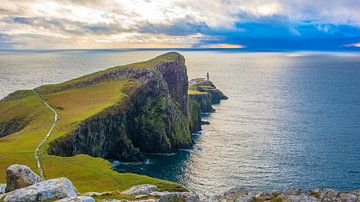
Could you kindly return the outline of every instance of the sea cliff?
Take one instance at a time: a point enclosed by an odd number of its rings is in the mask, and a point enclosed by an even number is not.
[[[64,136],[51,142],[48,149],[48,153],[61,156],[72,156],[78,154],[88,154],[92,156],[125,161],[140,161],[144,160],[143,153],[162,153],[173,152],[179,149],[191,147],[191,136],[190,129],[194,132],[194,127],[190,126],[189,120],[197,119],[198,114],[189,113],[189,109],[197,110],[189,106],[188,97],[188,80],[184,57],[176,53],[169,53],[153,59],[150,63],[138,64],[134,67],[132,65],[99,74],[89,79],[73,83],[72,86],[82,87],[106,80],[131,80],[137,83],[136,87],[127,90],[127,97],[120,102],[89,118],[80,123],[77,128]],[[40,88],[38,92],[47,92],[47,88]]]
[[[138,184],[153,184],[161,191],[185,191],[186,189],[179,184],[135,174],[119,173],[111,169],[111,164],[106,160],[135,161],[143,161],[146,153],[169,153],[181,149],[192,147],[191,134],[201,130],[201,113],[205,112],[201,107],[201,101],[189,97],[189,86],[186,66],[184,57],[177,53],[172,52],[157,57],[147,61],[114,67],[58,84],[44,85],[32,90],[24,90],[16,91],[0,101],[0,171],[4,171],[13,164],[23,164],[40,174],[34,155],[35,150],[39,149],[38,156],[46,179],[64,177],[68,178],[77,188],[80,193],[91,191],[103,192],[108,191],[122,191]],[[59,117],[54,120],[54,114],[47,105],[56,111]],[[0,183],[6,180],[3,175],[0,175]],[[209,92],[200,92],[205,95]]]
[[[133,161],[144,161],[144,153],[168,153],[192,147],[191,133],[199,131],[201,127],[200,109],[198,104],[188,97],[188,78],[184,57],[177,53],[171,52],[143,62],[114,67],[58,84],[45,85],[32,90],[24,90],[16,91],[0,101],[0,170],[4,171],[14,163],[26,165],[38,173],[34,153],[40,143],[45,140],[38,152],[45,178],[68,177],[81,192],[91,191],[105,191],[123,190],[138,184],[154,184],[160,189],[166,191],[185,190],[181,185],[140,175],[130,174],[122,174],[112,170],[108,160]],[[47,104],[57,111],[58,117],[54,123],[54,113],[45,105]],[[48,139],[44,139],[49,131],[53,124],[54,129],[49,135]],[[5,181],[4,176],[0,175],[0,183]]]
[[[189,87],[189,97],[198,103],[200,108],[201,113],[207,113],[214,112],[215,110],[212,105],[220,103],[221,100],[225,100],[229,98],[226,96],[218,89],[216,87],[210,80],[202,78],[198,78],[196,79],[192,79],[192,81]]]

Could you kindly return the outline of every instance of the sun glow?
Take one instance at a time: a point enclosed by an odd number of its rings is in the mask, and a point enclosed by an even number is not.
[[[200,47],[202,48],[246,48],[245,46],[237,44],[211,44],[209,45],[204,45]]]
[[[350,44],[349,46],[357,47],[360,48],[360,42],[358,43]]]

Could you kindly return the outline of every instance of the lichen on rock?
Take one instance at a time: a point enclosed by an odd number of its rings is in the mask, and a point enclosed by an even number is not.
[[[6,171],[6,192],[8,192],[21,188],[29,186],[42,181],[42,178],[32,171],[28,166],[15,164],[10,166],[9,166]]]
[[[77,197],[77,192],[75,188],[72,184],[71,181],[66,178],[56,178],[58,179],[53,179],[45,181],[40,182],[36,184],[24,188],[13,190],[15,191],[10,192],[5,196],[4,200],[5,202],[24,201],[43,201],[53,199],[60,199],[70,197]]]
[[[91,197],[87,196],[78,196],[74,197],[71,197],[58,200],[55,202],[95,202],[95,199]]]

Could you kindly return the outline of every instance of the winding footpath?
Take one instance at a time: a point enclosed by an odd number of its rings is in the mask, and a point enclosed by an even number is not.
[[[48,132],[44,139],[43,139],[37,147],[34,154],[36,162],[40,176],[44,181],[45,179],[43,172],[43,168],[42,170],[40,159],[39,156],[39,152],[43,144],[47,141],[54,129],[58,120],[58,114],[46,101],[41,98],[37,92],[33,89],[33,91],[36,97],[48,108],[53,112],[54,112],[54,121],[51,128]]]

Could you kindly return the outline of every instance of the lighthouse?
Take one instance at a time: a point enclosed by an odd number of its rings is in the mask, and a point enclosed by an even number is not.
[[[209,81],[209,74],[208,71],[206,77],[207,75],[207,81]]]

